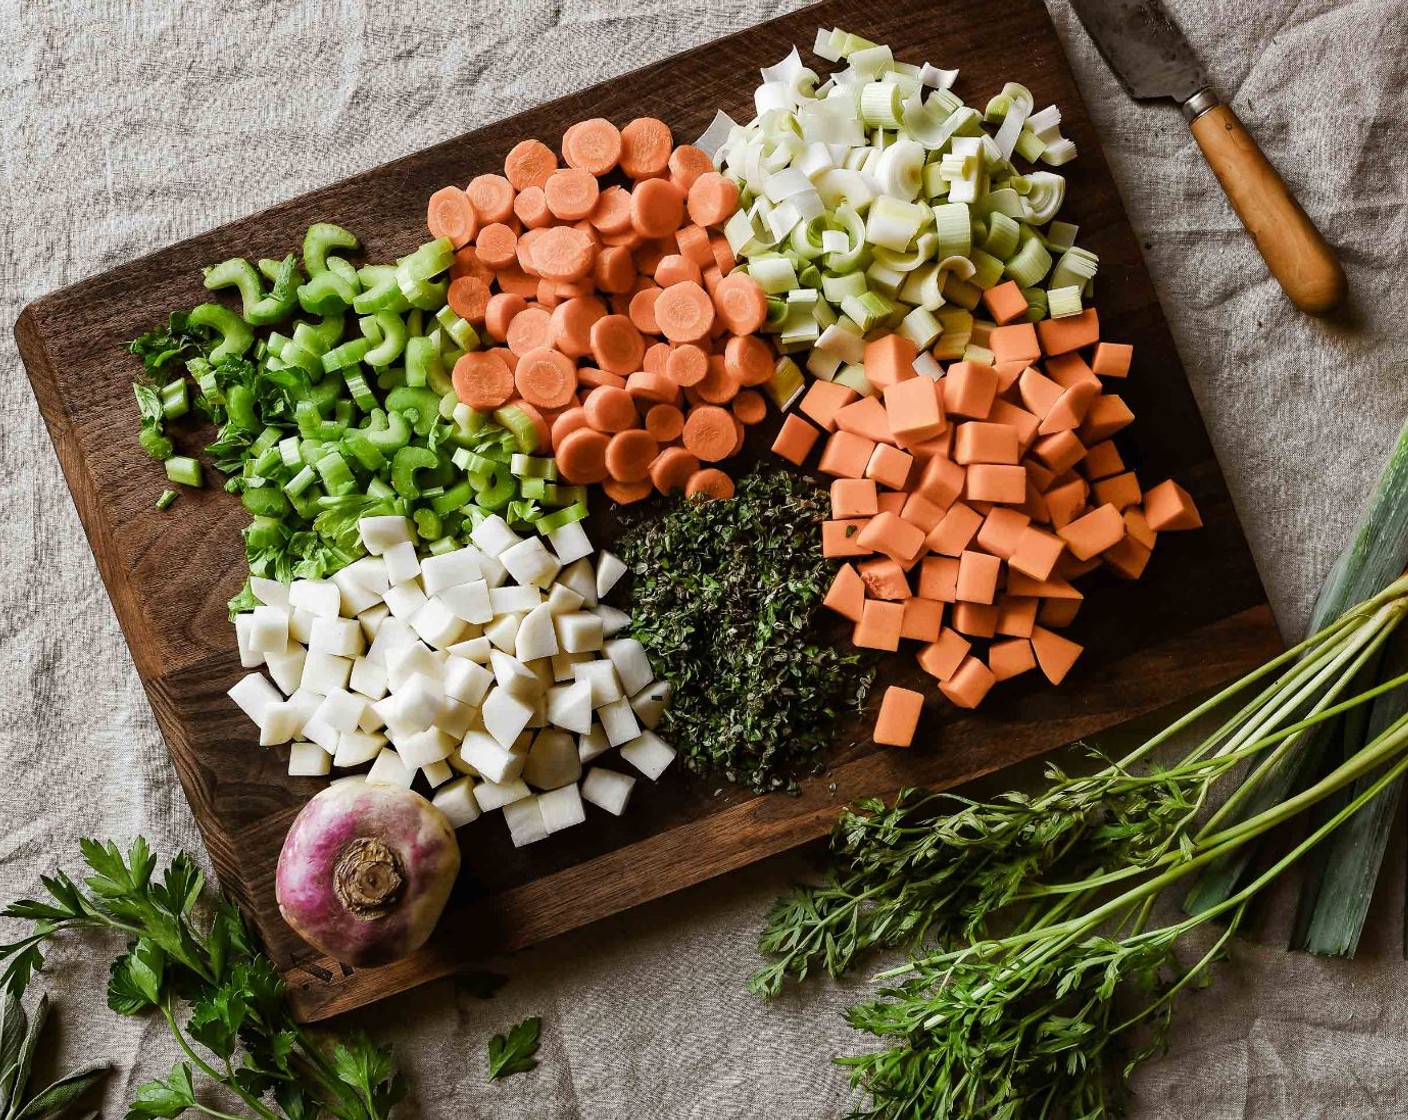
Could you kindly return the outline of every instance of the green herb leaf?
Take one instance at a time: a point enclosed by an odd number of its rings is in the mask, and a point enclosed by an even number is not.
[[[533,1056],[538,1050],[540,1038],[541,1021],[540,1017],[532,1017],[511,1028],[507,1035],[495,1035],[488,1044],[488,1080],[492,1081],[533,1070],[539,1064]]]
[[[15,1116],[13,1120],[59,1120],[69,1114],[78,1101],[106,1079],[110,1070],[110,1066],[98,1064],[86,1066],[66,1074],[34,1095]]]
[[[177,1063],[168,1079],[149,1082],[139,1087],[136,1100],[132,1103],[126,1115],[126,1120],[154,1120],[179,1116],[188,1109],[195,1106],[196,1100],[191,1078],[191,1065],[186,1062]]]

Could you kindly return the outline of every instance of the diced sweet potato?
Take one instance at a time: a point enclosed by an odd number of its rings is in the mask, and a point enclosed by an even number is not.
[[[1125,524],[1119,510],[1113,504],[1106,504],[1056,530],[1076,560],[1087,560],[1111,547],[1125,536]]]
[[[997,324],[1007,324],[1024,318],[1028,310],[1028,302],[1015,281],[1008,281],[985,290],[982,299]]]
[[[1031,521],[1030,516],[1009,507],[996,507],[987,514],[976,538],[978,547],[988,553],[1006,560],[1012,555],[1023,532]]]
[[[952,627],[962,634],[969,637],[990,638],[995,635],[998,610],[995,605],[959,602],[953,606]]]
[[[1098,375],[1108,377],[1127,377],[1131,366],[1133,349],[1132,345],[1102,341],[1096,345],[1091,364],[1092,370]]]
[[[927,378],[912,377],[889,385],[884,390],[884,404],[890,430],[899,443],[915,443],[930,439],[942,433],[947,426],[939,384]]]
[[[1112,504],[1122,511],[1129,507],[1139,505],[1142,500],[1142,495],[1137,477],[1131,470],[1093,482],[1092,489],[1094,500],[1100,504]]]
[[[960,602],[990,604],[995,600],[998,580],[1001,570],[1001,561],[998,557],[966,549],[959,557],[959,568],[957,584],[957,597]]]
[[[1099,386],[1099,380],[1081,356],[1075,352],[1046,358],[1043,365],[1046,375],[1063,389],[1083,381]]]
[[[960,665],[948,680],[940,682],[939,688],[947,698],[958,707],[972,709],[979,705],[996,682],[996,678],[988,666],[975,656],[969,656]]]
[[[831,511],[833,518],[872,517],[878,513],[876,482],[868,479],[837,478],[832,483],[830,489]]]
[[[988,344],[993,353],[996,362],[1020,361],[1033,362],[1041,358],[1042,348],[1039,343],[1036,329],[1032,323],[1022,322],[997,327],[991,331]]]
[[[828,521],[822,523],[822,539],[823,555],[828,558],[845,558],[868,555],[874,550],[861,546],[859,536],[872,519],[860,518]]]
[[[1144,512],[1148,524],[1155,532],[1195,529],[1202,525],[1201,517],[1190,495],[1173,480],[1166,480],[1145,493],[1143,502]]]
[[[867,599],[864,604],[861,620],[856,626],[852,643],[860,647],[894,652],[898,649],[903,618],[903,606],[897,602]]]
[[[920,529],[892,513],[882,512],[872,519],[859,535],[858,544],[870,551],[880,552],[903,564],[913,561],[925,547],[925,535]]]
[[[1035,656],[1031,642],[1024,638],[1012,638],[1007,640],[994,642],[988,652],[989,667],[997,681],[1008,680],[1036,667]]]
[[[903,490],[914,463],[913,456],[889,444],[877,443],[866,468],[865,476],[893,490]]]
[[[1080,464],[1080,469],[1087,479],[1096,480],[1123,473],[1125,469],[1123,459],[1113,441],[1107,440],[1090,446]]]
[[[1123,513],[1128,536],[1152,551],[1157,539],[1157,532],[1149,525],[1142,506],[1136,506],[1125,509]]]
[[[984,517],[965,503],[957,502],[949,508],[942,520],[926,537],[926,543],[931,550],[941,555],[957,558],[968,546],[981,527]]]
[[[996,627],[996,634],[1017,637],[1028,637],[1035,623],[1039,606],[1043,601],[1033,597],[1004,594],[997,600],[998,613]]]
[[[986,419],[998,392],[998,378],[993,368],[969,361],[959,361],[950,365],[941,384],[943,391],[943,407],[947,415],[972,419]]]
[[[964,466],[977,463],[1017,464],[1020,459],[1020,442],[1016,429],[1005,424],[976,421],[970,421],[957,426],[954,447],[954,460]]]
[[[1077,315],[1039,321],[1036,325],[1042,351],[1049,355],[1058,355],[1096,344],[1099,338],[1099,322],[1097,310],[1090,306]]]
[[[953,629],[945,628],[940,634],[938,639],[919,651],[917,658],[922,670],[942,682],[949,679],[968,655],[972,647],[970,643]]]
[[[1044,419],[1064,391],[1063,387],[1039,372],[1034,368],[1028,367],[1021,375],[1018,382],[1018,390],[1024,408],[1040,420]]]
[[[1082,600],[1067,598],[1046,598],[1039,601],[1038,619],[1042,625],[1052,629],[1063,628],[1073,622],[1082,605]]]
[[[830,435],[824,448],[818,469],[824,474],[840,477],[859,479],[864,477],[865,471],[875,447],[874,441],[850,432],[838,431]]]
[[[945,556],[929,556],[922,560],[919,579],[919,597],[945,603],[955,602],[957,598],[958,559]]]
[[[865,586],[856,569],[847,562],[839,568],[823,601],[823,605],[853,622],[860,622],[865,599]]]
[[[1127,536],[1101,554],[1101,560],[1122,578],[1129,579],[1138,579],[1143,573],[1151,557],[1152,550]]]
[[[915,378],[914,362],[917,356],[917,346],[911,339],[899,334],[888,334],[865,344],[863,362],[866,379],[880,391],[901,381]]]
[[[1016,432],[1020,447],[1025,450],[1036,437],[1041,421],[1034,414],[1006,400],[999,399],[994,402],[987,421],[1010,426]]]
[[[1059,685],[1065,678],[1077,659],[1083,651],[1083,647],[1041,626],[1036,626],[1030,638],[1039,667],[1053,685]]]
[[[1038,461],[1054,473],[1060,475],[1074,467],[1084,456],[1085,446],[1075,433],[1068,431],[1064,431],[1041,437],[1033,444],[1031,453]]]
[[[1114,394],[1102,394],[1095,397],[1091,402],[1078,432],[1079,438],[1086,445],[1107,439],[1131,423],[1135,417],[1121,397]]]
[[[966,475],[963,467],[942,456],[935,456],[926,463],[916,482],[916,491],[941,509],[948,509],[962,493]]]
[[[835,423],[839,431],[851,433],[879,443],[893,444],[895,440],[890,428],[887,411],[878,397],[862,397],[835,412]]]
[[[907,495],[900,513],[904,519],[917,526],[927,534],[933,530],[942,519],[946,510],[929,501],[922,493],[916,491]]]
[[[968,466],[965,484],[965,497],[971,501],[986,501],[1005,504],[1019,505],[1026,499],[1026,471],[1019,465],[976,463]]]
[[[944,603],[921,597],[912,597],[904,601],[904,614],[901,632],[902,639],[913,640],[929,643],[937,640],[942,629],[944,613]]]
[[[788,414],[772,445],[772,451],[792,463],[799,466],[804,462],[821,434],[819,430],[795,414]]]
[[[1057,432],[1074,430],[1081,425],[1094,398],[1099,395],[1097,389],[1089,383],[1081,381],[1064,390],[1040,424],[1039,435],[1049,435]]]
[[[900,601],[906,600],[912,595],[905,572],[892,558],[884,557],[864,561],[857,565],[857,570],[864,584],[867,598]]]
[[[907,496],[904,492],[890,491],[879,491],[877,498],[877,512],[887,512],[902,517],[904,507],[907,502]]]
[[[1013,570],[1040,580],[1046,580],[1051,576],[1066,546],[1063,539],[1034,526],[1029,526],[1023,533],[1008,561]]]
[[[823,430],[829,433],[836,430],[836,413],[842,408],[856,401],[859,395],[853,390],[843,385],[818,379],[812,382],[797,407],[800,412],[812,420]]]
[[[875,742],[880,745],[899,747],[911,747],[923,708],[924,698],[922,693],[890,685],[884,693],[873,736]]]

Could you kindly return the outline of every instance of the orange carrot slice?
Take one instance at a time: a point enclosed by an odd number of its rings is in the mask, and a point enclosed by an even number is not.
[[[695,386],[705,379],[709,370],[709,355],[703,348],[692,344],[683,344],[672,350],[665,364],[665,373],[681,386]]]
[[[614,169],[620,159],[622,151],[622,134],[610,121],[603,118],[592,118],[570,126],[563,135],[562,146],[563,159],[570,167],[584,170],[596,176],[604,176]]]
[[[478,231],[475,244],[479,259],[486,265],[494,269],[502,269],[513,263],[517,259],[518,239],[512,228],[500,222],[490,222]]]
[[[532,264],[542,277],[562,282],[569,282],[581,279],[591,273],[597,246],[590,235],[572,226],[557,226],[539,231],[532,244]]]
[[[673,403],[679,397],[679,389],[667,375],[639,371],[628,375],[626,387],[627,391],[635,398],[642,402],[642,407],[656,403]]]
[[[700,175],[713,171],[714,167],[711,157],[695,146],[686,144],[677,146],[672,153],[668,162],[668,168],[671,181],[686,192]]]
[[[555,457],[561,477],[569,483],[585,485],[601,482],[608,477],[605,458],[609,440],[608,436],[589,427],[582,427],[567,433],[560,442],[555,442]]]
[[[474,276],[464,276],[451,281],[447,291],[447,301],[450,307],[459,317],[476,325],[484,322],[490,295],[489,285],[485,281]]]
[[[551,436],[554,447],[560,445],[564,438],[570,433],[589,426],[584,409],[579,406],[567,408],[561,411],[551,423]]]
[[[491,339],[500,342],[506,341],[511,321],[517,314],[526,309],[527,304],[523,297],[509,292],[501,292],[492,295],[486,306],[484,318],[486,332]]]
[[[452,383],[459,401],[479,411],[488,411],[500,407],[511,398],[514,388],[514,376],[504,361],[493,352],[472,351],[463,355],[457,360],[452,373]]]
[[[662,494],[668,494],[675,490],[683,490],[691,477],[699,470],[700,464],[695,456],[682,447],[668,447],[660,452],[650,466],[650,478],[656,489]]]
[[[624,233],[631,230],[631,194],[622,187],[613,185],[600,192],[595,205],[589,217],[590,223],[604,234]]]
[[[705,404],[691,410],[686,418],[683,430],[684,446],[703,462],[719,462],[729,457],[736,441],[736,432],[732,416],[724,409],[713,405]]]
[[[675,232],[683,221],[685,209],[685,194],[667,179],[649,179],[637,184],[632,193],[631,208],[632,227],[642,236],[648,238],[662,238]]]
[[[668,343],[658,342],[647,347],[642,359],[642,369],[646,372],[656,374],[662,374],[666,372],[665,365],[672,350]]]
[[[692,281],[683,281],[663,290],[655,305],[655,316],[661,333],[672,342],[681,343],[697,341],[706,337],[714,325],[715,304],[700,285]]]
[[[592,324],[590,332],[591,351],[599,367],[610,372],[626,375],[639,370],[645,347],[644,341],[639,331],[627,316],[614,314],[602,317]]]
[[[544,189],[538,186],[531,186],[519,192],[514,201],[514,214],[528,229],[541,228],[551,225],[552,215],[547,204]]]
[[[709,171],[698,176],[688,190],[687,207],[690,220],[699,226],[718,226],[727,221],[738,207],[739,189],[736,183],[715,171]]]
[[[757,335],[730,336],[725,346],[724,359],[726,371],[742,386],[755,386],[764,384],[770,379],[774,368],[773,354],[770,346]]]
[[[630,300],[628,317],[637,329],[646,334],[659,334],[660,330],[655,313],[656,303],[662,293],[660,288],[652,286],[637,290]]]
[[[506,340],[509,350],[520,356],[531,350],[550,346],[550,312],[539,307],[526,307],[512,318],[506,333]]]
[[[758,423],[765,418],[767,411],[765,398],[755,390],[747,389],[740,392],[734,399],[732,403],[732,410],[735,417],[742,423],[746,425],[752,425]]]
[[[639,420],[634,399],[624,388],[609,386],[599,386],[592,389],[583,405],[587,420],[594,429],[600,432],[615,433],[636,427]]]
[[[648,480],[636,482],[621,482],[615,479],[608,478],[603,480],[601,484],[604,492],[612,501],[622,505],[634,503],[649,497],[653,490],[653,484]]]
[[[489,284],[494,278],[494,270],[481,261],[476,250],[473,245],[468,245],[456,251],[449,275],[452,280],[468,275],[475,276]]]
[[[660,451],[657,442],[647,431],[640,429],[630,429],[616,433],[609,442],[605,457],[608,472],[613,479],[622,482],[642,482],[650,477],[650,466]]]
[[[704,379],[691,388],[701,401],[717,405],[727,404],[735,397],[741,387],[736,379],[728,373],[725,360],[722,356],[711,355],[708,360],[708,371]]]
[[[547,145],[536,139],[529,139],[520,142],[511,149],[505,160],[505,178],[517,191],[532,187],[542,188],[550,175],[558,166],[557,156]]]
[[[734,497],[734,484],[727,474],[717,469],[709,468],[698,471],[690,477],[685,487],[685,493],[688,498],[700,497],[718,500],[725,500]]]
[[[713,300],[719,317],[733,335],[753,335],[762,327],[767,315],[767,299],[760,286],[750,277],[743,273],[737,273],[722,278],[713,294]]]
[[[481,223],[505,222],[512,215],[515,192],[510,182],[502,176],[490,174],[476,176],[465,188],[468,198]]]
[[[625,247],[615,246],[606,246],[598,252],[594,266],[594,278],[597,288],[608,293],[624,293],[630,291],[637,277],[636,268],[629,249]]]
[[[562,220],[575,222],[587,218],[594,210],[600,194],[597,178],[588,171],[568,168],[556,170],[549,175],[543,188],[546,204],[553,215]]]
[[[448,237],[457,250],[472,241],[477,231],[478,219],[465,191],[453,186],[447,186],[435,192],[429,200],[427,211],[427,226],[433,238]]]
[[[661,403],[650,408],[645,417],[646,430],[661,444],[671,443],[682,435],[684,420],[684,413],[673,404]]]
[[[540,408],[551,409],[564,408],[574,400],[577,386],[576,370],[572,359],[554,349],[541,348],[531,350],[521,356],[514,374],[514,382],[518,391],[527,402]]]
[[[619,162],[622,169],[630,178],[640,180],[666,172],[673,147],[673,138],[669,128],[664,122],[654,118],[636,118],[621,130],[621,151]]]
[[[589,389],[603,386],[619,389],[625,389],[626,379],[621,375],[589,366],[583,366],[578,369],[578,382]]]
[[[583,358],[590,352],[590,331],[593,323],[607,314],[605,305],[592,295],[565,299],[551,313],[549,338],[552,346],[571,358]]]
[[[668,287],[676,283],[691,282],[697,285],[702,284],[702,271],[698,264],[689,258],[680,254],[673,254],[662,257],[653,272],[654,281],[662,287]]]

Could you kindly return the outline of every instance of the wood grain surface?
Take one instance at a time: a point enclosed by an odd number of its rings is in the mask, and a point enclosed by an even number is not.
[[[287,980],[298,1014],[311,1021],[353,1008],[464,966],[485,954],[522,947],[822,836],[847,800],[912,784],[951,785],[1199,694],[1259,663],[1281,645],[1241,528],[1095,135],[1040,0],[915,5],[906,0],[837,0],[749,29],[212,231],[39,300],[25,310],[15,328],[20,350],[109,593],[223,888],[239,903]],[[1144,579],[1135,584],[1097,577],[1072,634],[1089,652],[1059,691],[1030,675],[1001,686],[979,713],[960,713],[934,696],[912,751],[877,750],[868,738],[869,718],[839,727],[828,773],[805,783],[801,797],[756,796],[674,771],[638,794],[621,820],[593,813],[588,824],[516,852],[499,822],[488,819],[462,831],[465,869],[440,930],[423,951],[388,968],[352,971],[319,956],[283,925],[274,899],[273,869],[287,824],[321,781],[286,777],[286,748],[258,748],[251,726],[224,693],[241,673],[225,605],[244,578],[241,503],[218,489],[187,492],[169,513],[152,508],[165,477],[137,446],[131,387],[135,364],[119,353],[120,343],[203,298],[200,268],[231,256],[281,257],[313,221],[334,221],[358,232],[373,260],[403,254],[425,239],[424,200],[438,187],[498,168],[511,145],[531,135],[555,144],[568,124],[587,117],[661,116],[683,141],[700,133],[717,107],[748,120],[758,68],[812,42],[817,25],[840,26],[894,46],[901,60],[962,68],[957,92],[979,107],[1010,78],[1030,86],[1039,105],[1057,103],[1081,157],[1070,166],[1066,218],[1080,224],[1080,243],[1101,256],[1097,301],[1107,337],[1136,344],[1134,374],[1121,391],[1139,418],[1120,445],[1147,485],[1173,475],[1194,494],[1207,524],[1203,532],[1163,535]],[[911,656],[886,661],[882,681],[922,681]],[[764,457],[768,430],[754,432],[742,463]],[[610,532],[610,513],[593,515],[596,541]]]

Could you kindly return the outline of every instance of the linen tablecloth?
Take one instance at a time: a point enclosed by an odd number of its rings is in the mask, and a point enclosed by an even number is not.
[[[0,0],[0,410],[0,544],[5,562],[0,587],[0,899],[33,893],[40,872],[76,862],[77,837],[146,835],[161,853],[201,843],[103,589],[8,330],[26,301],[189,235],[798,6],[785,0],[476,0],[459,4],[136,0]],[[1173,108],[1127,101],[1062,0],[1051,0],[1054,18],[1100,133],[1284,630],[1302,628],[1317,584],[1352,524],[1408,409],[1408,346],[1402,338],[1408,215],[1408,11],[1401,0],[1169,0],[1210,73],[1343,257],[1355,302],[1343,322],[1321,323],[1295,313],[1266,274]],[[849,1091],[829,1057],[865,1045],[839,1018],[849,993],[824,982],[764,1006],[744,992],[761,915],[803,863],[782,858],[580,931],[500,964],[512,981],[489,1002],[443,981],[382,1005],[367,1021],[391,1034],[415,1088],[405,1116],[612,1120],[616,1117],[805,1120],[842,1113]],[[1396,849],[1384,873],[1393,879],[1359,960],[1339,963],[1286,953],[1275,939],[1239,947],[1212,989],[1187,1001],[1168,1056],[1139,1075],[1137,1116],[1205,1120],[1400,1117],[1408,1113],[1408,969],[1396,948],[1403,866]],[[139,1082],[166,1073],[176,1055],[159,1023],[113,1017],[100,996],[114,945],[88,941],[56,950],[45,982],[58,991],[62,1058],[105,1057],[118,1065],[106,1112],[116,1116]],[[542,1064],[532,1075],[485,1085],[485,1039],[531,1013],[544,1017]]]

